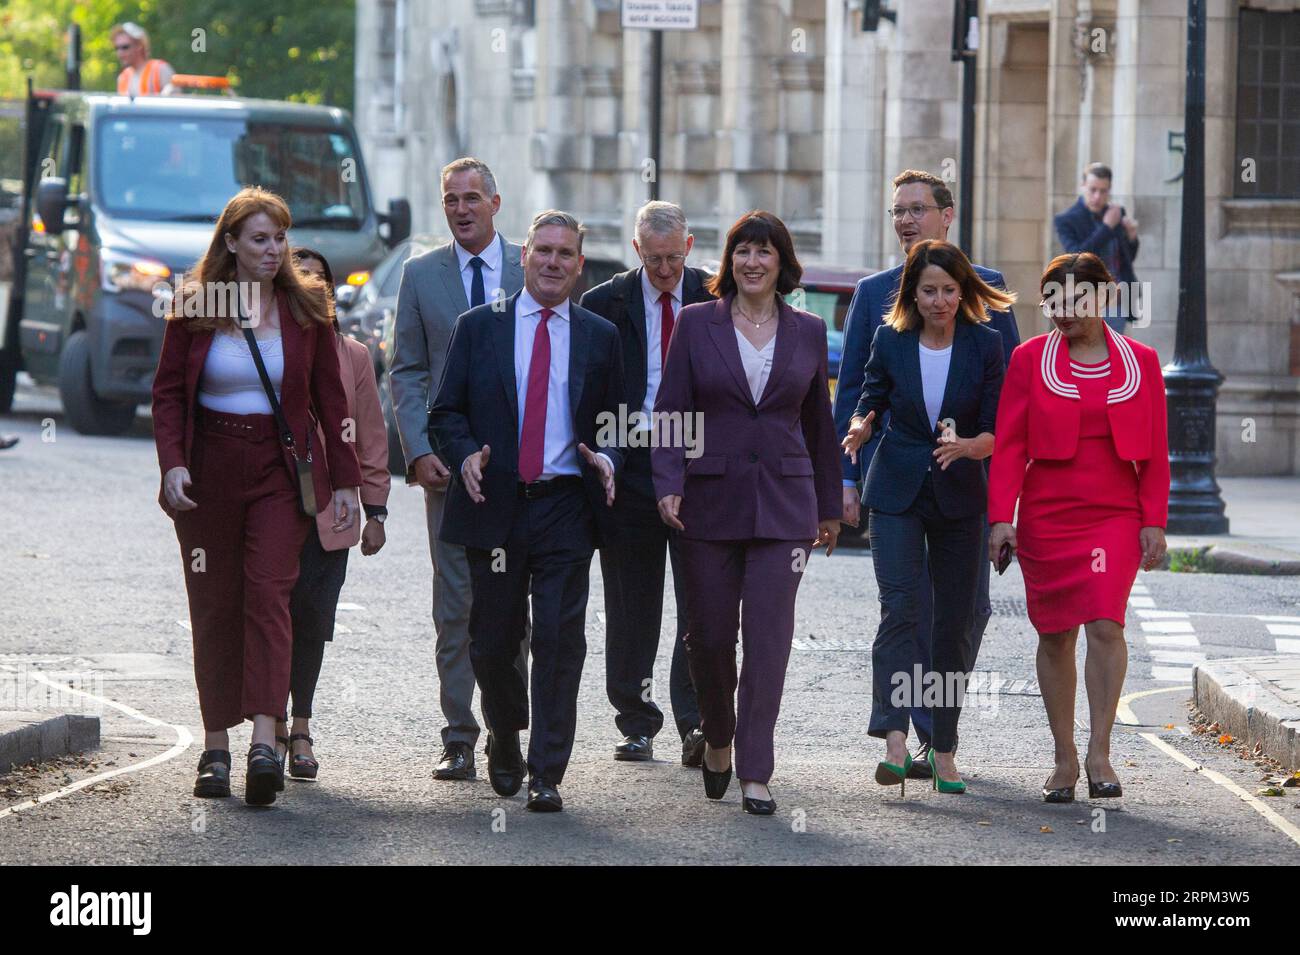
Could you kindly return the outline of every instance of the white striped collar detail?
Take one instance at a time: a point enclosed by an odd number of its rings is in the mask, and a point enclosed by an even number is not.
[[[1117,355],[1124,372],[1124,379],[1119,386],[1108,390],[1107,403],[1114,404],[1128,399],[1137,394],[1141,384],[1141,370],[1135,354],[1127,340],[1103,324],[1111,347],[1112,356]],[[1044,383],[1049,391],[1062,397],[1078,400],[1080,396],[1077,385],[1062,380],[1057,370],[1057,357],[1064,339],[1058,329],[1054,328],[1048,333],[1041,360],[1041,372]]]
[[[1057,355],[1064,337],[1058,329],[1053,328],[1048,334],[1043,350],[1041,364],[1041,373],[1044,384],[1050,392],[1059,396],[1076,400],[1081,397],[1077,385],[1063,381],[1058,375],[1056,365]]]

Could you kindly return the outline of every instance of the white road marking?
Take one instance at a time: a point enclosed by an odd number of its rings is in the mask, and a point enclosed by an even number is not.
[[[1253,615],[1257,619],[1266,622],[1285,622],[1300,623],[1300,617],[1288,616],[1262,615]]]
[[[1176,621],[1161,621],[1141,622],[1141,628],[1146,633],[1195,633],[1192,625],[1189,621],[1180,620]]]
[[[1153,608],[1155,604],[1153,599],[1147,596],[1130,596],[1129,601],[1130,605],[1136,608]]]
[[[1300,654],[1300,640],[1277,639],[1275,642],[1276,646],[1277,653],[1293,653]]]
[[[1189,617],[1188,612],[1147,609],[1140,609],[1136,611],[1139,617],[1147,619],[1185,619]]]
[[[1158,663],[1198,663],[1205,662],[1206,658],[1204,653],[1185,651],[1153,650],[1151,654],[1153,660]]]
[[[117,710],[132,718],[153,726],[170,728],[176,735],[176,743],[163,753],[145,760],[98,774],[24,802],[0,810],[1,819],[69,795],[103,780],[138,771],[167,761],[184,752],[193,743],[193,738],[187,727],[168,723],[145,714],[129,706],[86,691],[55,683],[38,671],[29,671],[28,675],[37,681],[57,689],[61,693],[82,696]],[[16,673],[15,668],[0,663],[0,668]]]
[[[1166,755],[1188,768],[1234,793],[1300,847],[1300,827],[1281,816],[1257,797],[1251,794],[1223,775],[1194,761],[1154,734],[1145,732],[1138,735]],[[1120,722],[1129,725],[1140,725],[1130,705],[1134,700],[1155,694],[1182,690],[1184,687],[1169,687],[1136,692],[1122,698],[1117,709],[1117,717]]]
[[[1268,623],[1267,626],[1268,631],[1275,636],[1300,637],[1300,625],[1272,623]]]
[[[351,611],[364,612],[366,607],[355,603],[341,602],[337,604],[337,609],[341,611]]]
[[[192,626],[190,621],[182,619],[176,622],[184,629],[192,632]]]
[[[1146,642],[1151,645],[1197,647],[1200,645],[1194,633],[1190,634],[1160,635],[1146,634]]]
[[[1168,682],[1174,682],[1182,684],[1190,684],[1192,672],[1191,667],[1178,667],[1152,665],[1151,671],[1153,680]]]

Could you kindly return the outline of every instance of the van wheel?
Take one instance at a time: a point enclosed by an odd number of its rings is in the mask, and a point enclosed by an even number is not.
[[[68,338],[61,353],[58,374],[58,385],[67,420],[78,433],[90,435],[120,435],[131,429],[135,418],[136,404],[111,402],[101,399],[95,394],[91,380],[89,339],[85,330],[79,330]]]
[[[18,357],[16,349],[8,350],[0,349],[0,414],[8,414],[12,409],[16,387],[16,376],[18,368]]]

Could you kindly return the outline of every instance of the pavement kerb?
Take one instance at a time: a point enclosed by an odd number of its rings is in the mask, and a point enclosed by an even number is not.
[[[1283,673],[1292,678],[1300,675],[1300,660],[1286,655],[1212,661],[1193,668],[1193,700],[1198,710],[1207,718],[1218,723],[1224,731],[1251,748],[1260,743],[1264,753],[1280,762],[1290,771],[1300,771],[1300,705],[1283,697],[1261,673]]]
[[[0,774],[6,773],[14,766],[33,761],[42,761],[76,752],[82,752],[98,748],[100,741],[100,719],[94,716],[8,711],[0,711]]]
[[[1191,572],[1279,576],[1300,576],[1300,554],[1264,545],[1244,544],[1187,544],[1170,543],[1162,568],[1171,571],[1176,565],[1179,572]]]

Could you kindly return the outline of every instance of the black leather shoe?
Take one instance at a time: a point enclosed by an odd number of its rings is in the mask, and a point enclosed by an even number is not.
[[[470,744],[459,742],[449,742],[445,747],[433,772],[433,778],[439,780],[471,780],[476,778],[475,758]]]
[[[701,767],[706,795],[709,799],[718,800],[723,798],[729,786],[732,774],[732,767],[728,766],[724,771],[712,771],[702,759]]]
[[[247,760],[245,801],[249,805],[262,806],[271,804],[275,801],[276,793],[283,790],[283,768],[272,745],[258,743],[250,746]]]
[[[540,812],[560,812],[563,808],[563,802],[557,788],[538,780],[534,780],[529,783],[528,797],[526,808],[531,811]]]
[[[648,761],[653,759],[653,747],[652,738],[645,736],[630,735],[625,737],[622,742],[614,747],[614,759],[621,761]]]
[[[490,783],[497,794],[504,797],[514,796],[522,788],[525,772],[524,762],[520,747],[519,732],[506,733],[490,733],[487,747],[488,769]]]
[[[906,774],[907,778],[920,779],[930,779],[932,775],[928,760],[928,755],[930,748],[929,743],[922,743],[915,755],[911,766]]]
[[[762,800],[755,798],[746,796],[742,796],[742,807],[743,811],[749,814],[768,816],[773,815],[776,810],[776,803],[774,799]]]
[[[225,750],[208,750],[201,754],[193,793],[196,797],[209,798],[229,797],[231,793],[230,784],[230,753]]]
[[[1123,796],[1122,785],[1118,782],[1096,782],[1092,781],[1090,774],[1086,774],[1088,782],[1089,794],[1089,799],[1110,798],[1117,798]]]
[[[704,750],[706,743],[702,730],[697,727],[689,731],[683,741],[682,750],[682,765],[687,767],[698,768],[702,766],[703,762]]]

